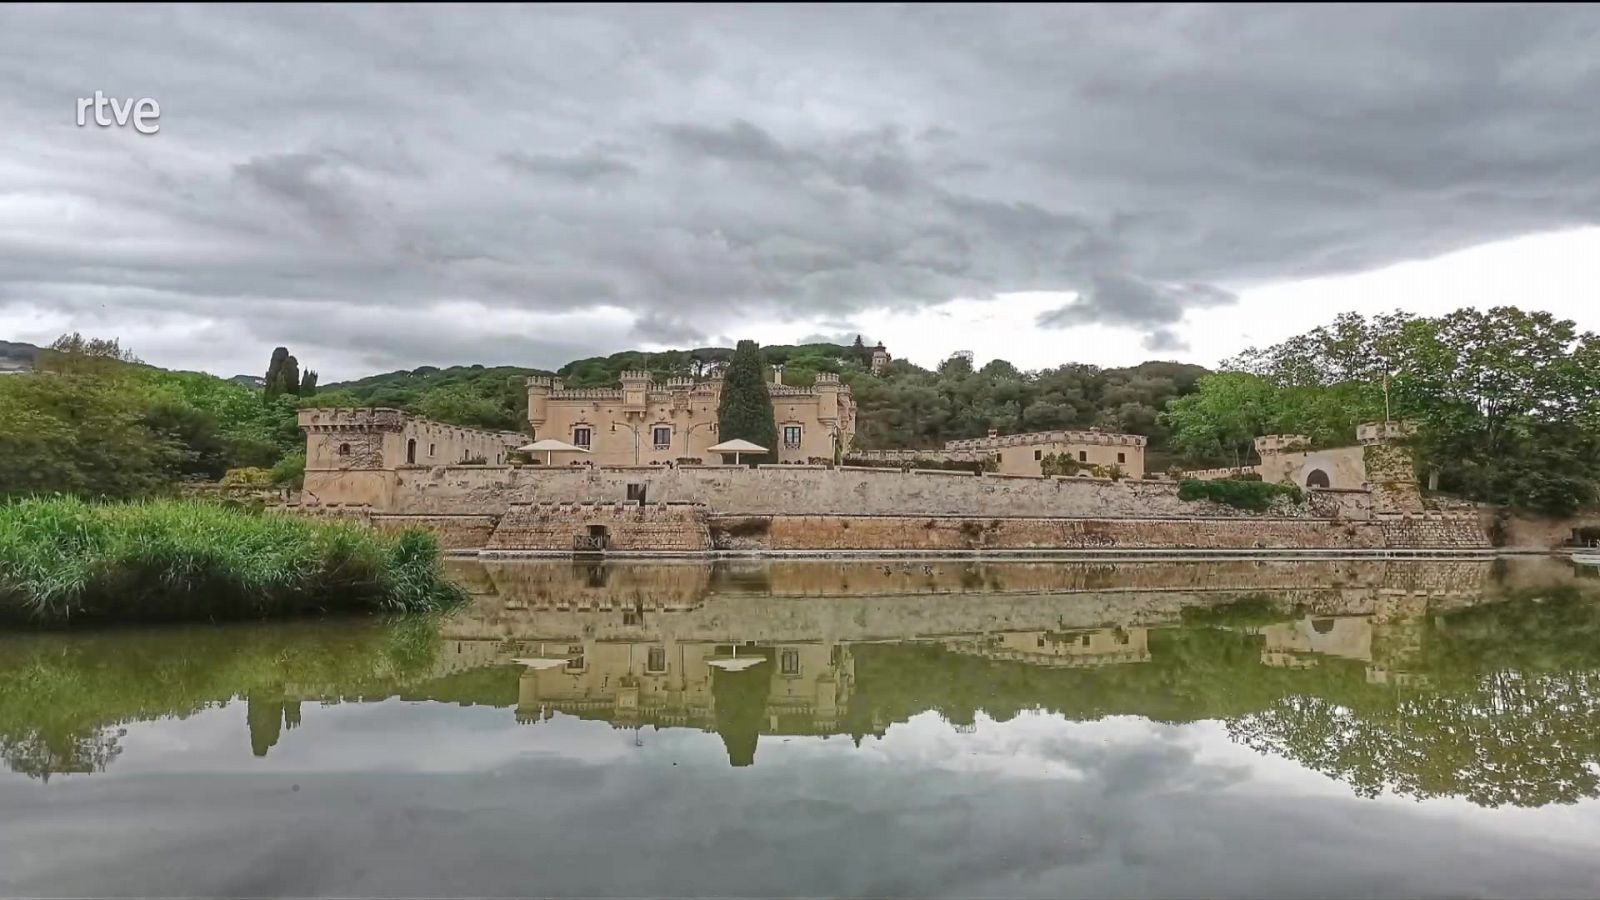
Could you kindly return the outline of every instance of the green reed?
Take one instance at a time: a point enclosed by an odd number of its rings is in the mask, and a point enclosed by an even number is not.
[[[437,545],[430,535],[412,530],[392,536],[353,524],[315,522],[284,515],[256,515],[203,503],[171,501],[98,505],[69,498],[27,499],[0,506],[0,623],[58,626],[124,622],[240,620],[335,612],[407,612],[439,610],[462,600],[463,592],[443,576]]]

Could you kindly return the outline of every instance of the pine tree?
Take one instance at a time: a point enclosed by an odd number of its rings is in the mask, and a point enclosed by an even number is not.
[[[302,398],[306,398],[315,397],[317,388],[318,374],[313,370],[307,370],[302,377],[299,387],[298,395]]]
[[[777,442],[777,429],[759,346],[753,341],[745,340],[739,342],[725,370],[718,412],[718,442],[742,439],[770,449],[768,453],[759,455],[742,455],[739,461],[757,463],[774,461]]]
[[[870,365],[871,358],[870,352],[865,345],[862,337],[858,332],[852,345],[852,351],[859,362],[864,366]]]

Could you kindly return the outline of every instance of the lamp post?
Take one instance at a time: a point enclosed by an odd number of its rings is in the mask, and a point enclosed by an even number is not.
[[[622,427],[627,428],[633,435],[634,440],[633,453],[633,463],[635,466],[639,465],[639,434],[637,426],[621,423]],[[615,433],[619,423],[612,422],[610,430]]]

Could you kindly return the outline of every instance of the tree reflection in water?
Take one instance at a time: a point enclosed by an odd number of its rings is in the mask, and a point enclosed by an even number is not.
[[[1565,804],[1600,795],[1600,609],[1582,579],[1539,590],[1484,589],[1481,596],[1446,595],[1440,603],[1403,591],[1406,602],[1356,616],[1308,608],[1286,590],[1235,591],[1219,599],[1191,591],[1175,613],[1155,622],[1146,614],[1158,592],[1123,591],[1116,602],[1138,613],[1090,628],[1054,626],[900,639],[743,635],[738,654],[764,657],[743,672],[705,669],[704,659],[728,650],[727,639],[696,641],[684,607],[643,616],[643,593],[630,578],[583,570],[579,585],[620,592],[606,610],[526,612],[526,627],[583,630],[480,640],[453,637],[435,621],[309,623],[6,637],[0,643],[0,759],[8,769],[32,777],[104,771],[121,754],[131,721],[187,716],[243,697],[252,754],[265,757],[300,723],[302,702],[368,702],[390,697],[516,709],[521,722],[530,672],[513,662],[544,638],[561,653],[580,650],[596,685],[629,685],[634,692],[626,712],[599,688],[570,703],[569,713],[626,727],[693,727],[720,735],[732,767],[754,764],[762,734],[877,734],[930,710],[955,726],[971,726],[980,713],[1001,722],[1033,709],[1080,721],[1127,714],[1164,722],[1223,721],[1234,741],[1344,781],[1360,796],[1461,797],[1483,806]],[[938,595],[975,584],[988,591],[1007,580],[1004,568],[961,565],[928,596],[894,598],[886,607],[916,623],[951,603],[979,609],[999,594]],[[710,596],[706,622],[763,611],[792,626],[801,599],[751,599],[730,588],[727,597]],[[831,628],[866,627],[872,616],[843,602]],[[737,590],[775,590],[776,580],[741,571]],[[629,644],[616,652],[596,653],[594,623],[617,620],[599,646]],[[569,686],[581,680],[558,662],[543,676]],[[700,661],[705,696],[684,673],[685,661]],[[874,574],[859,567],[839,577],[860,584]],[[314,740],[315,728],[301,727],[292,740]],[[1054,621],[1062,607],[1036,603]],[[671,664],[661,635],[673,632]],[[496,596],[494,609],[521,609]],[[607,679],[608,660],[625,667]],[[669,577],[694,578],[680,565]],[[559,696],[545,710],[563,710]]]

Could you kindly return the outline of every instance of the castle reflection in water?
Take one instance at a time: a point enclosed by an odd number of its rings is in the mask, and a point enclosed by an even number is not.
[[[1546,560],[1509,568],[1483,560],[1279,561],[1222,560],[1193,563],[766,562],[639,564],[513,562],[452,564],[473,593],[472,605],[444,623],[434,677],[491,666],[519,666],[516,715],[534,725],[560,713],[610,722],[618,728],[687,727],[722,733],[734,765],[752,762],[756,735],[883,734],[892,721],[887,710],[851,708],[860,691],[857,659],[865,646],[912,645],[959,657],[1055,669],[1145,665],[1152,661],[1152,632],[1199,623],[1238,634],[1258,649],[1260,666],[1304,670],[1335,660],[1360,666],[1366,683],[1404,685],[1426,677],[1412,672],[1427,614],[1467,607],[1524,583],[1571,580],[1571,569]]]

